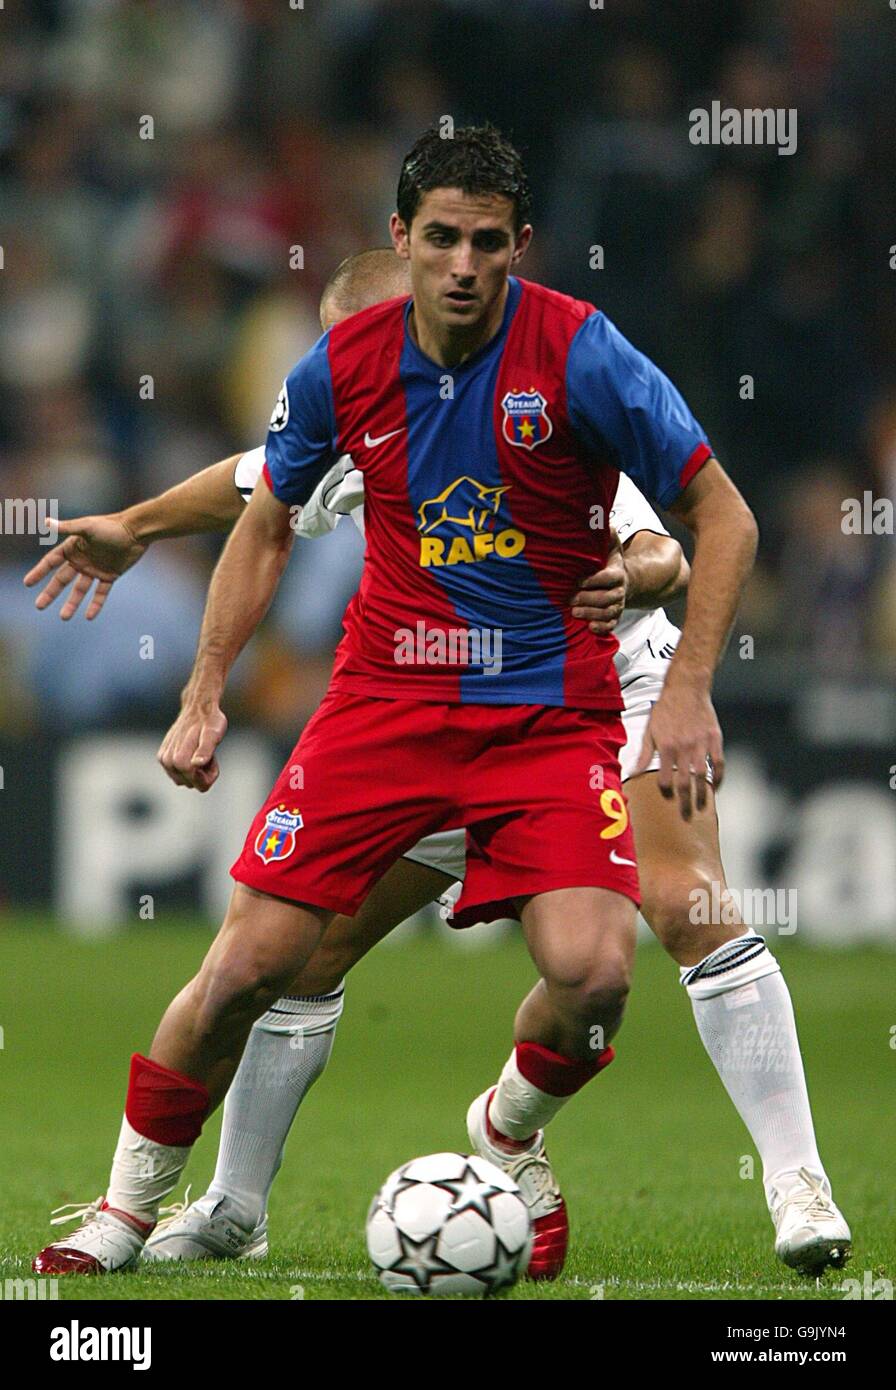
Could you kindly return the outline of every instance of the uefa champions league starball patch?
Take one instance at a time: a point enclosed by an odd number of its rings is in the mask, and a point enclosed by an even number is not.
[[[267,812],[264,826],[257,836],[254,847],[256,854],[267,864],[290,857],[296,846],[296,832],[303,827],[303,819],[297,808],[287,811],[285,804],[281,804]]]
[[[279,432],[285,427],[289,419],[289,399],[286,380],[283,384],[271,417],[269,428],[272,432]]]

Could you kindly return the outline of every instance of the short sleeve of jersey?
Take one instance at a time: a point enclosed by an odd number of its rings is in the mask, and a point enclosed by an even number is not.
[[[610,522],[623,544],[640,531],[649,531],[662,535],[669,535],[668,531],[657,514],[643,495],[625,473],[620,473],[618,486],[610,516]]]
[[[670,506],[712,452],[704,432],[674,385],[652,361],[634,347],[602,313],[598,312],[589,317],[575,335],[568,352],[566,379],[569,417],[572,427],[585,446],[599,453],[610,450],[615,465],[632,479],[640,490],[663,506]]]
[[[286,379],[274,409],[265,446],[264,476],[274,495],[285,504],[305,504],[337,456],[335,412],[327,349],[329,337],[326,333],[292,370]]]

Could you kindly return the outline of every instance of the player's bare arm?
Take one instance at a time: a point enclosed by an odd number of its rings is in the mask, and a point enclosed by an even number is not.
[[[68,538],[52,549],[25,575],[24,584],[31,588],[50,577],[34,602],[43,611],[72,585],[59,614],[67,622],[76,612],[94,584],[96,585],[85,613],[88,621],[98,616],[115,581],[142,557],[151,543],[159,539],[230,530],[242,511],[241,497],[234,484],[234,469],[240,455],[234,455],[197,473],[158,496],[113,514],[82,517],[59,522],[57,530]]]
[[[243,510],[239,493],[234,485],[234,471],[242,454],[235,454],[189,477],[157,498],[137,504],[124,514],[136,536],[144,544],[163,539],[203,533],[214,533],[229,530],[240,516]]]
[[[681,546],[674,538],[647,531],[638,531],[623,544],[623,556],[626,575],[626,607],[646,610],[660,608],[687,591],[690,569]]]
[[[193,671],[183,692],[181,712],[159,749],[158,759],[174,783],[207,792],[220,773],[214,752],[226,732],[227,721],[219,705],[227,678],[234,661],[268,609],[289,556],[293,539],[290,508],[277,500],[265,485],[256,489],[227,542],[212,578]]]
[[[661,758],[657,784],[665,797],[678,796],[682,815],[689,819],[695,799],[698,810],[706,806],[706,759],[711,759],[714,783],[718,788],[724,772],[722,737],[711,699],[712,678],[732,627],[742,588],[751,570],[757,546],[758,529],[751,511],[716,459],[710,457],[670,508],[691,531],[696,541],[682,636],[668,672],[662,695],[652,711],[638,770],[645,768],[655,747]]]
[[[52,549],[25,576],[25,587],[32,588],[50,574],[50,579],[35,600],[35,606],[45,610],[72,584],[59,615],[64,622],[72,618],[96,583],[85,617],[90,621],[100,613],[115,581],[141,559],[154,541],[230,530],[244,511],[243,495],[235,485],[235,469],[243,455],[234,455],[192,475],[160,495],[119,511],[59,523],[69,538]],[[592,632],[612,632],[625,607],[659,607],[685,586],[688,565],[677,542],[650,532],[638,532],[618,551],[614,548],[603,569],[583,580],[581,590],[573,598],[575,616],[594,624]],[[635,575],[635,595],[651,588],[637,576],[648,556],[664,556],[673,547],[683,567],[683,577],[661,596],[632,602],[632,575]],[[660,558],[658,573],[671,573],[671,563]],[[326,477],[313,496],[326,494]],[[608,617],[607,606],[615,610]]]
[[[660,607],[686,590],[690,570],[680,545],[671,537],[648,531],[638,531],[623,543],[611,527],[611,546],[606,565],[599,571],[583,580],[572,600],[572,615],[587,622],[590,630],[599,636],[615,630],[625,608],[653,609]]]

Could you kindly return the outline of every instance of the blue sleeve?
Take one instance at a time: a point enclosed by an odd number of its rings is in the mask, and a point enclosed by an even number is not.
[[[712,451],[705,434],[675,386],[654,363],[632,345],[600,311],[587,318],[570,345],[567,362],[567,395],[569,418],[574,432],[589,450],[604,455],[609,448],[615,467],[629,476],[640,490],[665,508],[674,501]]]
[[[265,476],[274,495],[285,504],[305,504],[337,456],[336,445],[337,434],[332,384],[327,351],[329,334],[325,334],[291,371],[286,379],[274,409],[265,446]]]

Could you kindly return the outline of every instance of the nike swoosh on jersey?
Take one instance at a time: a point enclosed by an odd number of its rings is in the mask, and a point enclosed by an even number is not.
[[[402,427],[378,437],[374,437],[369,432],[365,432],[364,441],[365,446],[369,448],[375,447],[402,432],[407,427]]]
[[[619,865],[624,865],[633,867],[637,867],[636,862],[620,856],[619,856],[615,850],[611,850],[609,857],[612,863]]]

